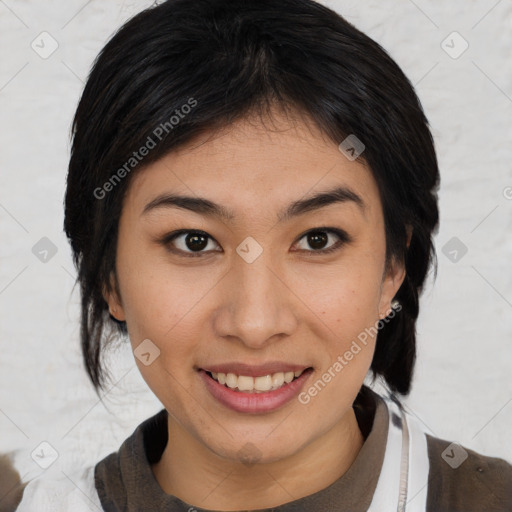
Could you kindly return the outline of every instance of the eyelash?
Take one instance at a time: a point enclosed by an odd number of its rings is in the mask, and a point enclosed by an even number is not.
[[[303,252],[310,253],[311,256],[318,256],[330,254],[340,249],[344,245],[351,242],[352,238],[343,230],[331,227],[320,227],[309,230],[301,235],[296,242],[297,243],[311,233],[324,233],[337,235],[339,241],[327,249],[311,250],[299,250],[299,252]],[[188,252],[169,247],[175,239],[184,234],[194,234],[201,235],[209,239],[214,241],[218,244],[216,240],[207,233],[201,230],[187,230],[183,229],[165,235],[159,242],[167,248],[171,252],[186,257],[200,257],[208,252]]]

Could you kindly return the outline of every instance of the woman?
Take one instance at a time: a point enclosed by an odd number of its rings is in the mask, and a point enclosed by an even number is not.
[[[434,256],[432,238],[438,226],[437,192],[440,174],[428,124],[412,85],[384,50],[334,12],[312,1],[169,0],[129,20],[102,50],[90,75],[75,116],[73,144],[67,184],[65,229],[73,249],[82,295],[82,345],[86,369],[97,391],[106,384],[101,355],[112,334],[128,335],[140,373],[165,408],[141,424],[119,449],[70,481],[28,483],[19,510],[247,510],[426,511],[512,510],[512,466],[502,459],[487,457],[431,435],[401,408],[398,396],[409,393],[415,360],[415,325],[419,310],[419,297]],[[388,390],[382,396],[363,383],[369,370]]]

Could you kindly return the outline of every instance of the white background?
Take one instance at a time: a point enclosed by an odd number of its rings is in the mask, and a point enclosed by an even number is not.
[[[68,157],[70,123],[93,58],[123,21],[152,2],[4,0],[0,2],[0,110],[1,114],[0,269],[0,453],[12,452],[15,464],[24,480],[44,473],[29,456],[42,440],[49,442],[60,455],[47,472],[65,472],[96,462],[117,448],[139,423],[162,408],[143,382],[126,344],[112,358],[114,385],[100,402],[87,379],[79,351],[78,294],[73,287],[75,275],[66,238],[62,232],[64,191]],[[436,240],[439,262],[438,280],[426,288],[418,328],[418,360],[413,390],[404,403],[438,436],[483,453],[512,460],[512,268],[512,1],[460,0],[448,2],[416,0],[340,1],[325,2],[385,47],[409,76],[430,120],[440,163],[442,182],[440,193],[441,227]],[[440,44],[455,30],[469,43],[469,48],[455,60],[446,53]],[[31,251],[42,237],[49,237],[59,252],[43,264]],[[45,60],[30,47],[33,40],[40,45],[43,30],[58,42],[57,50]],[[469,249],[455,264],[442,252],[443,246],[455,236]],[[446,42],[457,53],[463,42],[451,36]]]

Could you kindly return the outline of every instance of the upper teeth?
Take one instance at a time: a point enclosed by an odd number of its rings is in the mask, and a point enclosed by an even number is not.
[[[278,389],[286,383],[291,382],[296,377],[300,376],[305,371],[303,370],[292,372],[280,372],[259,377],[245,376],[242,375],[238,376],[232,373],[227,373],[229,374],[211,372],[213,378],[221,384],[225,385],[232,389],[238,388],[239,391],[261,391],[261,392]]]

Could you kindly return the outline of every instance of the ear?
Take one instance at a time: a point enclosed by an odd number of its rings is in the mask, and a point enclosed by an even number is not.
[[[120,296],[119,289],[116,276],[114,272],[111,272],[110,277],[109,289],[104,285],[102,293],[104,299],[107,303],[109,307],[109,314],[119,321],[125,321],[125,315]]]
[[[407,243],[407,248],[409,249],[410,244],[413,232],[413,230],[412,226],[408,224],[409,225],[406,225]]]
[[[381,285],[381,291],[379,305],[379,318],[382,319],[389,315],[391,311],[391,302],[402,284],[406,276],[405,265],[404,263],[399,263],[393,258],[385,271]]]
[[[405,263],[398,263],[394,257],[384,272],[384,273],[381,285],[381,293],[379,305],[379,318],[383,319],[390,314],[391,308],[391,302],[402,284],[406,276]],[[407,249],[409,248],[413,231],[412,225],[406,225],[407,243]]]

